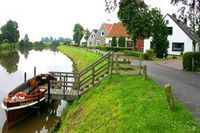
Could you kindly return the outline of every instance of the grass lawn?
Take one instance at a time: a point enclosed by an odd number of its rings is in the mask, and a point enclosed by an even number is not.
[[[62,122],[58,131],[59,132],[77,132],[75,133],[95,132],[108,133],[106,132],[114,133],[112,132],[127,133],[143,132],[148,133],[181,133],[200,132],[200,128],[199,123],[196,122],[190,112],[188,112],[176,99],[175,101],[176,107],[175,111],[170,111],[167,105],[165,96],[164,91],[156,82],[150,79],[144,81],[142,76],[136,75],[114,75],[108,77],[82,96],[77,100],[70,103],[64,110],[62,114]],[[73,55],[77,55],[75,49],[79,51],[85,51],[79,53],[80,58],[82,56],[81,53],[93,56],[94,53],[89,52],[86,50],[80,49],[63,46],[61,46],[59,50],[74,49],[71,51],[74,51]],[[72,53],[71,56],[76,64],[80,63],[83,64],[87,62],[85,57],[81,60],[73,58]]]

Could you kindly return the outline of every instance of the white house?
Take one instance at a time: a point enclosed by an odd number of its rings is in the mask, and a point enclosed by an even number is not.
[[[90,47],[94,45],[96,43],[94,41],[96,40],[94,40],[96,35],[98,31],[97,29],[93,29],[87,41],[87,47]]]
[[[168,54],[179,55],[180,55],[181,51],[186,52],[194,51],[195,48],[195,51],[199,51],[200,49],[200,40],[199,36],[195,33],[193,33],[191,29],[187,26],[186,22],[184,23],[177,19],[175,14],[171,15],[167,14],[164,19],[167,25],[169,34],[168,37],[169,43]],[[146,39],[144,42],[144,52],[149,49],[151,48],[151,37],[150,39]],[[193,47],[193,41],[197,42],[195,47]]]

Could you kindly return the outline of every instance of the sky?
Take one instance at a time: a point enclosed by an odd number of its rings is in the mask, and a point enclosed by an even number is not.
[[[96,29],[100,28],[100,27],[103,22],[110,23],[115,23],[119,21],[117,17],[117,10],[111,13],[105,12],[105,5],[104,0],[0,0],[0,27],[5,24],[9,20],[17,21],[20,33],[20,38],[23,38],[25,34],[28,34],[30,41],[40,41],[42,37],[48,37],[52,36],[55,38],[61,37],[65,37],[72,38],[73,30],[75,24],[80,23],[85,29],[87,28],[91,31],[92,29]],[[171,0],[145,0],[146,3],[152,7],[158,7],[164,15],[168,13],[172,14],[177,12],[177,7],[173,7],[170,3]]]

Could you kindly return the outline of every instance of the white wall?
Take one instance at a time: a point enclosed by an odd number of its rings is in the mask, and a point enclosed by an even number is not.
[[[145,39],[144,42],[144,47],[143,51],[145,54],[146,50],[149,50],[150,48],[150,46],[151,38],[147,39]]]
[[[173,27],[173,34],[168,36],[169,44],[170,42],[169,46],[168,51],[169,54],[180,55],[180,52],[174,51],[172,51],[172,44],[173,42],[177,42],[184,43],[184,52],[194,51],[193,50],[193,48],[192,41],[182,29],[167,15],[165,18],[165,20],[168,20],[169,22],[167,25],[167,27]]]

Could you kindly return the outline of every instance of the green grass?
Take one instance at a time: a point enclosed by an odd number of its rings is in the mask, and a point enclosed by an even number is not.
[[[109,133],[117,132],[122,133],[133,133],[137,132],[152,133],[183,133],[200,132],[200,126],[194,119],[190,112],[185,109],[182,104],[175,99],[176,110],[171,112],[168,108],[164,91],[156,82],[150,79],[144,81],[142,76],[136,75],[114,75],[108,77],[100,83],[95,87],[90,90],[80,97],[80,99],[70,103],[64,110],[62,114],[62,122],[58,131],[59,132],[83,133],[87,132],[104,133],[104,132]],[[82,51],[82,49],[73,48],[62,46],[62,48],[75,50]],[[83,56],[80,53],[85,54],[86,52],[88,56],[93,53],[83,50],[85,52],[80,52],[79,56]],[[79,63],[85,64],[87,62],[85,57],[83,60],[79,60]],[[76,59],[73,60],[77,63]]]
[[[75,63],[78,70],[80,71],[82,70],[94,62],[99,58],[102,56],[98,54],[96,54],[84,48],[73,47],[64,45],[62,45],[58,47],[59,50],[66,55],[72,59],[73,59],[73,60]]]

